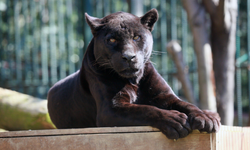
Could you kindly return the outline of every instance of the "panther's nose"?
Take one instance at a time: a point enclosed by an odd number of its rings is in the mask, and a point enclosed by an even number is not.
[[[131,59],[134,59],[136,57],[135,54],[123,54],[122,57],[123,59],[129,62],[133,60]]]

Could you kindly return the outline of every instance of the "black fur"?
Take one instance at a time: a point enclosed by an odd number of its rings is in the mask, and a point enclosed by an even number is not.
[[[220,117],[215,113],[201,110],[195,106],[179,99],[168,85],[155,69],[149,60],[152,51],[153,41],[151,32],[158,17],[157,10],[153,9],[140,18],[128,13],[120,12],[109,15],[101,19],[92,17],[86,14],[86,19],[94,36],[88,47],[83,60],[81,69],[75,73],[56,83],[50,90],[48,94],[48,108],[51,119],[57,128],[73,128],[115,126],[134,126],[149,125],[158,128],[169,138],[175,139],[185,137],[190,133],[192,129],[199,129],[200,131],[213,132],[218,131],[220,126]]]

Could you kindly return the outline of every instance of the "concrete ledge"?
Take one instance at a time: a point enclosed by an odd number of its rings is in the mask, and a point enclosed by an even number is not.
[[[250,128],[234,127],[222,126],[220,132],[211,134],[201,133],[195,131],[185,138],[179,139],[177,141],[168,139],[156,128],[148,127],[124,127],[102,128],[69,129],[33,130],[35,131],[16,131],[0,133],[0,150],[26,150],[30,149],[39,150],[47,150],[66,149],[79,150],[77,149],[86,150],[113,150],[117,149],[122,150],[130,150],[134,149],[139,150],[159,150],[163,149],[176,150],[183,150],[181,149],[190,150],[236,150],[250,150]]]

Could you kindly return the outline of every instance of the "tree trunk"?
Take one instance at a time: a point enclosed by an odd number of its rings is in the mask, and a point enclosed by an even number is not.
[[[208,109],[212,111],[216,111],[216,101],[215,97],[214,80],[212,64],[212,58],[211,45],[210,47],[208,28],[209,21],[206,16],[206,12],[204,6],[196,0],[182,0],[183,5],[187,13],[188,18],[190,26],[193,36],[194,45],[194,49],[196,54],[198,66],[199,87],[200,91],[200,105],[201,109]]]
[[[188,73],[188,69],[187,69],[185,64],[183,60],[181,49],[181,47],[177,41],[172,41],[167,44],[167,50],[174,62],[177,69],[177,77],[180,82],[181,82],[183,90],[184,90],[185,97],[187,98],[187,101],[193,104],[196,104],[190,80],[189,79]]]
[[[127,2],[129,6],[129,12],[130,12],[135,15],[139,17],[142,16],[143,16],[144,12],[143,11],[143,0],[127,0]]]
[[[47,108],[47,100],[43,100],[27,95],[16,92],[9,90],[0,88],[0,128],[2,128],[8,130],[26,130],[33,129],[31,130],[40,129],[50,129],[55,128],[53,124],[50,119]]]
[[[200,86],[201,91],[201,106],[204,110],[204,105],[206,105],[206,101],[210,101],[210,99],[202,99],[207,94],[202,94],[205,90],[212,92],[208,85],[212,84],[212,71],[209,66],[213,65],[211,60],[210,62],[211,54],[211,50],[212,48],[213,60],[213,64],[215,81],[216,89],[217,109],[222,119],[221,122],[225,125],[233,125],[233,116],[234,89],[235,55],[235,38],[236,28],[237,6],[237,0],[203,0],[201,4],[196,0],[183,0],[183,5],[187,12],[192,32],[193,32],[195,49],[197,56],[198,64],[198,68],[199,78],[204,78],[204,80],[208,79],[203,90]],[[211,34],[210,38],[211,42],[211,48],[207,38],[208,36],[208,31],[206,28],[205,9],[209,13],[211,20]],[[205,82],[199,79],[199,83]],[[207,102],[208,106],[211,103]],[[203,58],[206,61],[202,61]],[[212,102],[212,103],[214,107],[214,102]]]
[[[220,0],[219,2],[210,0],[202,0],[210,16],[211,20],[211,43],[213,58],[213,65],[215,78],[216,88],[217,110],[220,115],[222,120],[221,119],[222,124],[227,125],[233,125],[234,111],[234,85],[235,63],[235,59],[236,43],[235,39],[236,33],[237,9],[237,0]]]

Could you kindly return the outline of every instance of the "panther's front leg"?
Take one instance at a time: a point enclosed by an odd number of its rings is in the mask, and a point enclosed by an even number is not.
[[[99,99],[99,103],[97,107],[97,126],[143,126],[143,125],[155,127],[159,129],[170,139],[175,139],[182,138],[188,135],[192,131],[188,122],[188,118],[186,114],[173,110],[166,110],[160,109],[154,106],[145,105],[133,104],[133,102],[136,98],[136,89],[137,87],[133,85],[128,83],[118,92],[109,100],[105,98],[109,97],[104,95],[102,100]],[[109,93],[113,93],[110,90]]]
[[[197,107],[189,103],[179,100],[172,104],[172,108],[180,111],[183,112],[188,115],[188,119],[192,129],[197,129],[201,131],[202,132],[206,132],[210,133],[214,132],[218,132],[220,128],[220,118],[218,114],[219,113],[209,111],[207,110],[201,110]]]
[[[158,73],[155,69],[151,63],[147,63],[145,68],[145,72],[144,77],[141,81],[140,86],[141,93],[145,94],[144,95],[144,99],[143,97],[144,102],[162,109],[171,110],[176,110],[180,112],[184,113],[188,116],[189,124],[190,124],[192,129],[197,129],[201,131],[204,131],[209,133],[218,131],[220,127],[220,118],[218,114],[207,111],[203,111],[201,110],[197,107],[192,104],[185,102],[181,100],[175,95],[170,87]]]

